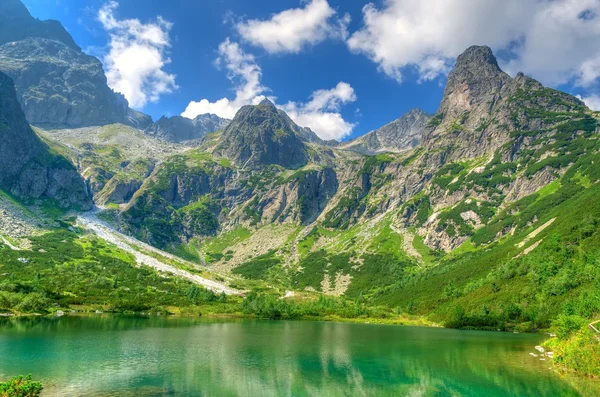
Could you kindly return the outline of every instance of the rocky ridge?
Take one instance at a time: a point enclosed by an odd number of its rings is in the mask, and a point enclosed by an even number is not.
[[[412,149],[421,143],[423,134],[427,124],[432,116],[428,114],[420,109],[412,109],[408,113],[378,129],[370,132],[340,146],[341,148],[356,151],[363,154],[372,155],[384,152],[399,152]]]
[[[160,140],[171,142],[181,142],[198,140],[210,133],[224,129],[229,124],[231,120],[221,118],[213,114],[203,114],[196,116],[193,120],[181,116],[165,117],[164,116],[144,129],[145,133]]]

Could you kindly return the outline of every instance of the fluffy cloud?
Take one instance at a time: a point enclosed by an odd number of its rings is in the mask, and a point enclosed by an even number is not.
[[[353,88],[347,83],[343,82],[339,82],[336,87],[329,90],[317,90],[311,95],[311,99],[308,103],[289,102],[281,107],[297,124],[310,128],[318,134],[320,138],[327,140],[332,139],[339,140],[349,135],[354,128],[355,124],[345,121],[339,111],[342,105],[356,101],[357,98]]]
[[[589,108],[596,111],[600,111],[600,96],[596,95],[591,95],[586,97],[578,96],[580,95],[576,96],[583,101]]]
[[[219,45],[219,56],[215,62],[218,67],[224,67],[227,71],[228,77],[236,86],[236,94],[234,99],[222,98],[214,102],[204,99],[197,102],[191,101],[185,110],[182,114],[183,117],[193,118],[200,114],[211,113],[224,118],[233,118],[241,106],[252,104],[257,104],[266,97],[262,94],[269,90],[260,83],[262,72],[253,55],[244,52],[240,47],[238,43],[233,42],[228,38]]]
[[[257,104],[264,99],[270,90],[261,83],[262,72],[254,56],[243,51],[238,44],[227,38],[219,47],[216,65],[227,69],[228,77],[236,87],[234,99],[222,98],[214,102],[205,99],[190,102],[181,116],[193,118],[201,114],[210,113],[226,118],[233,118],[238,110],[245,105]],[[278,107],[283,108],[297,124],[310,128],[323,139],[340,139],[348,135],[352,131],[354,124],[345,121],[340,112],[341,106],[356,100],[356,96],[354,90],[348,83],[340,82],[331,90],[318,90],[313,93],[307,103],[291,102]],[[270,101],[276,102],[276,97],[269,96]]]
[[[236,24],[238,31],[244,39],[254,45],[262,47],[270,53],[299,53],[303,47],[319,43],[328,38],[347,39],[347,27],[351,17],[347,14],[340,18],[336,18],[336,11],[328,4],[327,0],[311,0],[302,8],[289,9],[273,15],[267,20],[250,20]]]
[[[126,97],[132,107],[140,108],[149,102],[156,102],[162,94],[170,93],[177,88],[175,81],[175,75],[167,73],[162,69],[171,61],[166,55],[166,50],[170,47],[169,34],[172,24],[159,16],[156,21],[144,24],[137,19],[130,19],[120,20],[115,17],[115,12],[118,7],[118,3],[114,1],[109,1],[98,11],[98,19],[110,36],[109,51],[103,58],[109,86]]]
[[[596,82],[600,74],[600,0],[430,0],[426,2],[419,0],[386,0],[380,9],[370,3],[363,8],[364,26],[346,41],[352,51],[365,54],[379,65],[380,69],[392,78],[401,81],[404,67],[413,67],[419,74],[421,80],[430,80],[448,72],[456,56],[469,46],[475,44],[487,44],[495,50],[506,50],[512,60],[503,66],[512,74],[521,71],[534,76],[546,84],[555,85],[569,81],[583,86]]]

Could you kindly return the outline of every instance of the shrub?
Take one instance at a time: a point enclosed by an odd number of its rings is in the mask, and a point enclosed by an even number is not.
[[[554,324],[557,328],[557,336],[562,339],[566,339],[576,331],[581,328],[586,324],[586,319],[576,315],[566,315],[562,314],[555,320]]]
[[[27,295],[25,297],[17,306],[16,309],[21,312],[38,313],[43,313],[48,311],[48,308],[51,302],[43,293],[34,292]]]
[[[31,375],[23,376],[24,375],[19,375],[6,382],[0,382],[0,397],[36,397],[40,395],[43,388],[42,383],[37,381],[33,381]]]

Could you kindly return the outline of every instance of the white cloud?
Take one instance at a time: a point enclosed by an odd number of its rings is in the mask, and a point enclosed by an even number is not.
[[[245,40],[254,45],[262,47],[270,53],[298,53],[306,46],[314,45],[323,41],[328,38],[340,39],[345,40],[347,36],[347,28],[351,17],[347,14],[340,18],[336,17],[336,11],[328,4],[327,0],[311,0],[302,8],[289,9],[273,15],[267,20],[250,20],[238,23],[236,27],[238,31]]]
[[[214,102],[205,99],[190,102],[181,116],[193,118],[200,114],[211,113],[224,118],[233,118],[238,110],[245,105],[254,105],[265,99],[269,89],[261,84],[262,71],[254,56],[243,51],[238,43],[232,42],[229,38],[220,44],[218,51],[219,55],[216,61],[217,66],[226,68],[228,77],[236,86],[235,99],[222,98]],[[329,90],[318,90],[314,92],[307,103],[293,102],[280,106],[297,124],[310,128],[323,139],[340,139],[346,136],[352,131],[354,124],[345,121],[340,112],[341,105],[356,101],[356,96],[354,90],[348,83],[340,82],[337,86]],[[268,96],[271,101],[276,102],[275,96]]]
[[[260,83],[262,72],[253,55],[244,52],[240,47],[238,43],[233,42],[228,38],[219,45],[219,56],[216,61],[217,66],[226,68],[230,80],[236,84],[236,94],[234,99],[222,98],[215,102],[211,102],[207,99],[203,99],[197,102],[191,101],[182,114],[183,117],[193,118],[200,114],[211,113],[224,118],[233,118],[241,106],[252,104],[257,104],[266,97],[263,94],[269,90]]]
[[[512,53],[512,61],[503,66],[512,74],[522,71],[539,79],[546,84],[555,85],[573,80],[580,85],[588,85],[596,82],[600,74],[600,0],[435,0],[386,0],[381,8],[369,3],[363,9],[364,25],[346,41],[352,51],[365,54],[377,64],[384,73],[398,81],[402,80],[404,68],[411,67],[418,71],[421,81],[433,79],[448,72],[456,56],[473,44],[485,44],[496,50],[506,50]]]
[[[128,19],[120,20],[115,17],[115,12],[118,7],[117,1],[109,1],[98,11],[98,18],[110,36],[109,51],[103,58],[109,86],[124,95],[132,107],[140,108],[149,102],[156,102],[162,94],[170,93],[177,88],[175,81],[175,75],[167,73],[162,69],[171,61],[166,55],[166,51],[170,46],[169,34],[172,24],[159,16],[156,21],[144,24],[137,19]]]
[[[577,97],[581,100],[591,109],[595,111],[600,111],[600,96],[598,95],[592,95],[585,97],[578,95]]]
[[[342,105],[356,101],[357,98],[353,88],[347,83],[343,82],[339,82],[336,87],[329,90],[317,90],[311,95],[311,99],[308,103],[289,102],[281,107],[297,124],[311,128],[321,138],[326,140],[333,139],[339,140],[349,135],[354,128],[355,124],[345,121],[339,111]]]

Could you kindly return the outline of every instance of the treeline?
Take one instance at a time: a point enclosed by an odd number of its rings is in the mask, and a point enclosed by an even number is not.
[[[360,317],[387,318],[392,316],[392,312],[386,308],[370,306],[361,296],[355,300],[350,300],[342,298],[328,297],[321,295],[315,300],[304,300],[282,299],[270,294],[251,292],[245,298],[242,303],[242,313],[249,315],[253,315],[259,318],[266,319],[295,319],[311,317],[337,316],[341,318],[353,319]]]

